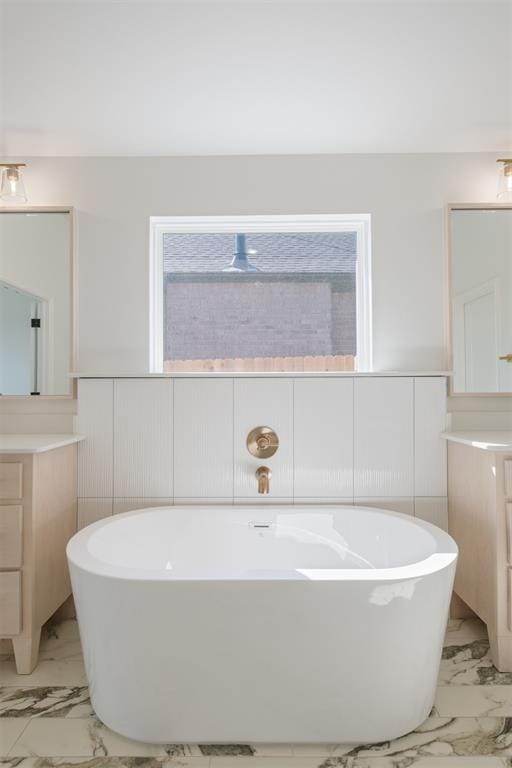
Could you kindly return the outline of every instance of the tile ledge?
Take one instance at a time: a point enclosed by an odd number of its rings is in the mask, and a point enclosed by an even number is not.
[[[183,372],[161,373],[134,372],[126,373],[102,372],[74,372],[68,375],[75,379],[117,379],[130,378],[139,379],[196,378],[200,379],[209,378],[345,378],[408,377],[447,377],[452,375],[452,371],[381,371],[369,372],[347,371],[288,371],[284,372],[276,371],[259,372],[255,371],[249,372],[221,371],[211,372]]]

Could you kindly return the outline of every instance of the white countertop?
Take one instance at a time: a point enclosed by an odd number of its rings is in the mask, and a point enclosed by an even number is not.
[[[23,453],[28,454],[44,452],[79,442],[84,439],[84,435],[74,434],[0,434],[0,454]]]
[[[442,437],[449,441],[461,443],[485,450],[497,452],[512,452],[512,431],[508,430],[475,430],[473,431],[446,431],[442,433]]]

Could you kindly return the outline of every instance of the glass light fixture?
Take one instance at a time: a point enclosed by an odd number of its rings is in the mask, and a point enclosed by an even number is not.
[[[14,204],[27,202],[27,198],[23,181],[21,168],[24,168],[26,164],[22,163],[0,163],[1,170],[0,198],[5,202]]]
[[[512,200],[512,158],[507,159],[498,159],[497,163],[503,164],[500,170],[497,198],[503,201],[507,201]]]

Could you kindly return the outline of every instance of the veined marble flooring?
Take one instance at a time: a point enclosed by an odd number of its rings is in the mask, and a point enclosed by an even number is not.
[[[394,741],[373,745],[312,744],[198,745],[149,745],[129,740],[114,733],[96,719],[89,700],[76,622],[69,620],[48,625],[44,630],[39,665],[30,676],[17,676],[12,658],[7,653],[0,657],[0,761],[5,768],[246,768],[410,768],[512,768],[512,674],[498,673],[491,663],[485,627],[477,619],[449,621],[435,705],[430,718],[414,732]]]

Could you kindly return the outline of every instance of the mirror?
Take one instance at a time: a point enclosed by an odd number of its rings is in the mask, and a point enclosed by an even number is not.
[[[450,206],[450,288],[452,363],[454,372],[452,387],[453,393],[512,393],[512,207],[472,206]]]
[[[69,373],[71,369],[72,349],[72,292],[71,209],[24,210],[0,210],[0,395],[37,395],[66,396],[71,392]]]

